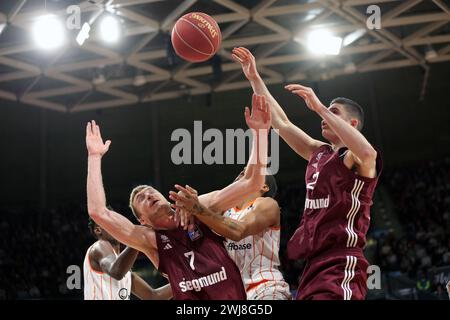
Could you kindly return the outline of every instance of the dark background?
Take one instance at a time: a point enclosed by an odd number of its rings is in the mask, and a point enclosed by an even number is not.
[[[227,129],[246,128],[243,112],[245,106],[251,103],[251,89],[213,94],[210,99],[204,96],[88,112],[74,113],[60,113],[3,101],[0,109],[1,149],[1,203],[5,206],[53,206],[66,202],[85,203],[86,154],[84,137],[86,122],[93,119],[100,124],[104,138],[112,140],[112,147],[104,159],[103,176],[109,202],[123,202],[127,197],[131,188],[138,183],[155,183],[165,195],[175,183],[189,183],[203,192],[222,186],[230,181],[242,168],[238,165],[173,165],[170,158],[170,152],[177,143],[170,141],[171,133],[178,128],[185,128],[192,131],[195,119],[203,121],[203,131],[209,128]],[[450,102],[448,98],[450,63],[432,65],[425,101],[419,101],[423,74],[420,68],[410,68],[340,77],[331,81],[305,84],[312,86],[326,105],[333,97],[344,96],[358,101],[364,108],[366,115],[364,134],[381,152],[386,168],[412,163],[426,159],[436,159],[449,152],[450,138]],[[320,138],[320,118],[307,109],[302,101],[277,85],[270,88],[274,96],[285,109],[291,120],[315,138]],[[280,139],[280,169],[277,177],[280,185],[287,182],[303,183],[303,173],[306,163],[300,158]]]
[[[127,207],[129,192],[136,184],[153,183],[165,196],[175,183],[189,183],[202,193],[225,186],[242,170],[242,165],[173,165],[169,155],[176,142],[170,142],[171,133],[179,127],[192,131],[194,119],[203,121],[203,132],[208,128],[246,128],[243,113],[244,107],[251,102],[251,89],[124,107],[80,113],[60,113],[29,106],[2,101],[0,109],[0,178],[0,207],[2,211],[0,263],[1,272],[0,298],[82,298],[82,291],[68,292],[65,288],[67,265],[74,264],[81,266],[87,246],[94,241],[87,230],[86,193],[85,189],[87,158],[85,146],[85,128],[87,121],[94,119],[100,124],[104,138],[112,140],[112,145],[103,162],[103,176],[108,202],[129,218],[131,214]],[[406,178],[418,170],[426,176],[431,160],[439,163],[444,186],[448,184],[448,162],[442,162],[450,153],[450,103],[448,98],[450,63],[432,64],[424,101],[419,98],[424,74],[419,67],[415,67],[338,77],[333,80],[306,84],[312,86],[326,105],[336,96],[344,96],[358,101],[365,110],[366,120],[363,132],[371,143],[379,149],[384,161],[384,172],[380,184],[390,187],[393,203],[405,201],[400,191],[408,186],[390,184],[397,171],[410,184]],[[276,176],[280,190],[280,205],[288,209],[283,210],[283,238],[281,251],[283,272],[293,288],[303,265],[285,261],[283,246],[299,222],[304,202],[304,173],[306,162],[298,156],[280,138],[280,170]],[[314,137],[320,138],[320,118],[307,109],[300,99],[283,90],[282,85],[270,86],[271,92],[284,108],[292,121]],[[152,270],[148,261],[142,257],[137,267],[146,271],[152,285],[163,283]],[[422,193],[413,193],[415,198],[422,198],[425,207],[433,201],[426,197],[426,184]],[[438,211],[449,208],[442,197]],[[381,245],[385,239],[368,236]],[[372,209],[373,217],[381,216],[381,211]],[[412,217],[417,214],[414,207],[407,212]],[[405,206],[396,208],[396,213],[404,211]],[[442,240],[444,248],[448,246],[446,238]],[[415,280],[416,273],[409,277]]]

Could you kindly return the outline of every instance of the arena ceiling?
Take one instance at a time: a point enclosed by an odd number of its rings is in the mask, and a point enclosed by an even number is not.
[[[341,75],[414,66],[423,68],[426,81],[430,64],[450,61],[450,5],[448,0],[265,0],[234,1],[230,0],[102,0],[78,1],[54,0],[1,0],[0,5],[0,98],[63,112],[73,112],[129,105],[193,95],[235,90],[249,86],[238,65],[231,60],[230,50],[236,46],[245,46],[252,50],[257,58],[259,69],[267,84],[312,80],[316,81],[332,79]],[[66,7],[79,4],[82,12],[82,21],[95,20],[106,8],[121,19],[123,37],[117,45],[106,45],[93,35],[82,47],[75,42],[77,29],[70,36],[72,40],[62,49],[52,52],[38,51],[30,37],[33,19],[49,12],[67,19]],[[170,31],[177,18],[190,11],[200,11],[210,14],[220,25],[224,37],[218,57],[204,63],[194,64],[168,59]],[[326,27],[348,41],[337,56],[317,57],[307,50],[304,40],[308,31],[318,27]],[[367,6],[376,4],[382,9],[381,30],[367,30]],[[92,2],[103,3],[100,7]]]

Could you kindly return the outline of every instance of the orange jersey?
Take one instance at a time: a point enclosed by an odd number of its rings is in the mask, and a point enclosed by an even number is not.
[[[244,285],[248,294],[256,287],[268,282],[276,282],[278,289],[285,292],[287,297],[289,296],[289,287],[285,282],[283,276],[279,270],[280,261],[279,258],[280,234],[280,228],[268,228],[258,234],[249,236],[237,242],[227,239],[225,246],[230,256],[239,268]],[[224,216],[228,217],[235,220],[241,220],[254,209],[253,201],[250,205],[240,210],[236,208],[230,209],[225,212]]]

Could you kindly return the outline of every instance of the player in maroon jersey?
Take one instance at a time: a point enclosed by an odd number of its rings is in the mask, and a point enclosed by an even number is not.
[[[323,142],[312,138],[290,121],[278,103],[271,95],[258,73],[254,56],[246,48],[233,48],[233,59],[240,63],[246,76],[250,82],[255,93],[265,95],[271,104],[272,126],[279,131],[280,136],[303,158],[308,161],[305,178],[306,186],[306,197],[304,213],[299,227],[288,243],[287,251],[290,259],[306,259],[306,266],[300,280],[296,299],[364,299],[367,291],[366,281],[368,264],[363,254],[363,250],[366,240],[365,236],[370,222],[370,209],[373,193],[382,168],[381,158],[376,151],[360,132],[364,118],[362,108],[354,101],[344,98],[335,98],[327,109],[321,102],[311,88],[300,85],[286,85],[286,89],[302,98],[306,103],[307,107],[318,114],[322,119],[322,135],[329,143]]]
[[[205,225],[198,222],[187,231],[182,228],[179,217],[175,214],[166,198],[155,189],[149,186],[139,186],[132,191],[130,198],[130,207],[141,225],[135,225],[123,216],[107,208],[101,173],[101,158],[108,151],[111,141],[103,142],[98,125],[93,121],[86,127],[86,141],[88,152],[88,170],[87,185],[88,213],[94,221],[119,241],[144,253],[160,271],[168,276],[172,288],[174,299],[247,299],[238,268],[228,255],[223,243],[224,239],[211,231]],[[247,167],[245,179],[241,179],[220,190],[204,195],[203,204],[210,208],[218,210],[236,205],[242,197],[246,197],[262,188],[264,181],[264,168],[267,163],[267,133],[270,126],[270,108],[263,97],[254,95],[252,103],[252,115],[246,107],[245,116],[247,124],[254,131],[253,148]]]

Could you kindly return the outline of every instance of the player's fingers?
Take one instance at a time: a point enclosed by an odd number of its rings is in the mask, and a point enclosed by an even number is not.
[[[257,102],[258,106],[258,110],[260,111],[262,110],[263,96],[258,96],[258,104]]]
[[[261,98],[261,102],[260,107],[261,111],[266,112],[267,112],[266,107],[266,99],[264,95],[262,95]]]
[[[233,51],[240,55],[242,57],[243,57],[245,53],[243,49],[242,51],[242,47],[237,47],[233,49]]]
[[[249,60],[249,58],[250,58],[248,54],[244,49],[243,47],[238,47],[237,50],[239,50],[240,54],[243,56],[244,60]]]
[[[97,126],[98,136],[103,140],[101,133],[100,127],[97,125],[96,128]]]
[[[198,195],[198,191],[197,190],[193,188],[188,185],[186,185],[186,189],[190,191],[192,193],[196,195]]]
[[[255,110],[257,107],[257,96],[258,98],[257,94],[253,93],[252,98],[252,112],[254,107]]]
[[[99,127],[100,126],[96,125],[94,127],[94,133],[95,135],[100,137]]]
[[[96,125],[97,127],[95,120],[92,120],[92,124],[91,122],[92,127],[92,131],[94,135],[97,135],[96,130]]]
[[[271,111],[271,107],[269,103],[267,101],[266,103],[267,115],[267,119],[270,124],[272,120]]]
[[[247,48],[243,47],[238,47],[238,50],[243,54],[248,57],[251,53],[250,52]]]
[[[179,202],[185,202],[183,201],[188,200],[183,197],[183,196],[178,194],[173,191],[169,191],[169,198],[174,201]],[[178,203],[177,204],[178,206]]]
[[[294,84],[289,84],[291,85],[286,85],[285,88],[286,89],[290,91],[295,90],[301,89],[300,88],[299,86]]]
[[[92,134],[91,128],[91,124],[89,121],[86,126],[86,136],[91,136]]]
[[[242,64],[243,63],[242,59],[237,56],[238,55],[232,54],[232,56],[231,56],[234,61]]]
[[[258,107],[258,95],[254,94],[252,98],[252,106],[250,115],[250,119],[254,119],[254,116],[257,111]]]
[[[301,90],[295,90],[293,91],[292,92],[292,93],[300,97],[305,100],[305,101],[308,105],[309,101],[309,98],[307,93]]]
[[[107,149],[108,151],[111,144],[111,140],[107,140],[105,144],[106,151]]]
[[[252,54],[249,49],[248,49],[245,47],[239,47],[242,51],[246,53],[246,55],[251,56]]]
[[[249,107],[245,107],[245,109],[244,113],[246,122],[248,123],[250,119],[250,111]]]
[[[243,48],[237,48],[236,50],[237,54],[238,52],[240,56],[243,61],[248,61],[249,59],[249,57],[244,50],[241,49]]]
[[[245,56],[244,55],[242,51],[237,48],[234,48],[232,51],[232,53],[236,55],[240,60],[244,61]]]
[[[184,193],[186,195],[190,195],[190,193],[187,189],[180,185],[176,184],[175,183],[175,188],[180,191]]]
[[[304,91],[300,90],[295,90],[291,91],[293,94],[303,97],[306,97],[306,93]]]

